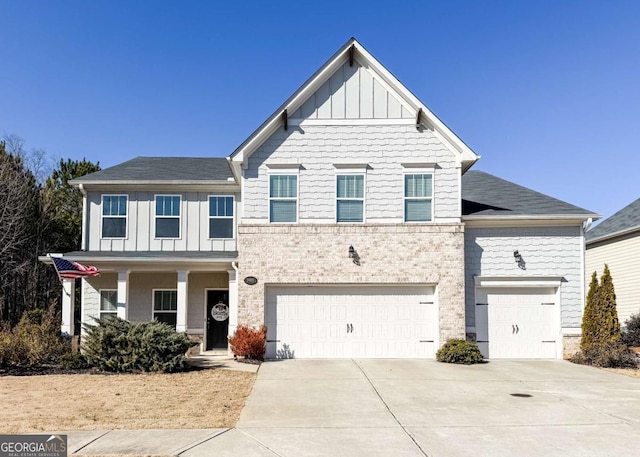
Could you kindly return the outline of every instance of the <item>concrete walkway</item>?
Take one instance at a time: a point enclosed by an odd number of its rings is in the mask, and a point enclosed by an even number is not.
[[[69,434],[70,454],[87,455],[114,454],[202,456],[320,456],[331,455],[354,456],[540,456],[637,456],[640,443],[637,432],[640,422],[640,380],[562,361],[494,361],[484,365],[468,366],[447,365],[425,360],[289,360],[262,364],[254,387],[235,429],[78,432]]]

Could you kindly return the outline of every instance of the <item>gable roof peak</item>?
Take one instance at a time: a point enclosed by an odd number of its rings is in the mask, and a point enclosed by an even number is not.
[[[229,156],[230,162],[239,176],[240,168],[256,149],[279,128],[287,123],[287,115],[293,113],[299,108],[346,62],[350,59],[357,60],[360,64],[369,68],[390,88],[400,96],[413,111],[417,124],[421,124],[434,131],[453,152],[458,155],[464,171],[470,168],[480,157],[476,154],[423,103],[374,57],[364,47],[355,37],[352,37],[342,46],[265,121]]]

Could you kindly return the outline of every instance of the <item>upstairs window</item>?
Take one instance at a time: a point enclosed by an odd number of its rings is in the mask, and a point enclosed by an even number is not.
[[[172,195],[156,195],[155,200],[156,205],[155,216],[155,238],[180,238],[180,232],[181,196]]]
[[[275,223],[297,223],[298,175],[270,175],[270,188],[269,192],[270,200],[270,206],[269,210],[270,214],[270,222]]]
[[[111,317],[115,317],[117,314],[117,290],[100,290],[100,318]]]
[[[427,222],[432,221],[433,179],[433,174],[406,174],[404,178],[404,204],[405,222]]]
[[[125,195],[102,195],[102,238],[126,238],[127,209],[127,201],[128,197]]]
[[[336,222],[345,222],[356,223],[364,221],[364,175],[358,174],[353,174],[349,175],[337,175],[336,198]]]
[[[234,226],[234,196],[209,196],[209,238],[219,238],[226,239],[233,238]]]
[[[153,295],[153,318],[158,321],[166,324],[175,329],[177,320],[177,290],[154,290]]]

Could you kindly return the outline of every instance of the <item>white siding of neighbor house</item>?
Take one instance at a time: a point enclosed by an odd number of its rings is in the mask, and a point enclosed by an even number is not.
[[[336,201],[336,175],[345,171],[335,168],[334,163],[368,163],[365,180],[365,222],[404,222],[404,173],[419,172],[413,169],[403,167],[401,163],[436,163],[434,174],[434,222],[457,222],[460,217],[459,174],[454,155],[433,133],[426,129],[419,131],[412,125],[302,125],[291,126],[286,131],[281,128],[259,147],[249,159],[248,166],[244,171],[243,194],[244,208],[243,223],[267,223],[269,216],[269,163],[300,163],[298,203],[299,223],[335,223]]]
[[[555,276],[563,278],[560,295],[561,303],[561,324],[563,328],[579,328],[581,324],[583,299],[582,294],[582,268],[581,256],[583,239],[580,227],[521,227],[499,228],[479,228],[467,227],[465,231],[465,285],[467,327],[475,327],[475,276],[506,276],[514,278],[532,276]],[[526,264],[526,270],[520,269],[516,264],[513,252],[518,250]]]
[[[221,192],[173,192],[169,190],[165,192],[149,192],[145,191],[123,192],[93,191],[89,192],[87,197],[88,217],[88,225],[87,250],[102,251],[236,251],[236,239],[209,239],[209,211],[208,196],[213,195],[233,195],[236,199],[235,215],[237,213],[238,195]],[[174,239],[159,239],[155,237],[155,198],[157,194],[168,195],[180,195],[182,199],[181,205],[180,238]],[[102,213],[102,195],[128,195],[127,233],[125,239],[109,239],[101,237]]]
[[[640,231],[631,234],[589,245],[586,252],[585,284],[588,289],[592,273],[596,271],[599,279],[603,272],[605,263],[609,266],[616,294],[616,301],[619,320],[622,325],[631,315],[640,313],[640,265],[637,261],[640,257]]]
[[[354,61],[353,67],[346,62],[298,109],[294,113],[290,113],[290,119],[414,119],[416,114],[410,107],[400,101],[400,97],[386,89],[382,83],[375,77],[373,72]]]

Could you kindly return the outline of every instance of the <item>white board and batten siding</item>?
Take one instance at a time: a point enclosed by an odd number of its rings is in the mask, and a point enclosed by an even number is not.
[[[559,319],[556,288],[477,288],[476,293],[476,337],[480,350],[486,358],[556,358],[558,354],[558,341],[560,337],[558,323]]]
[[[233,251],[237,250],[236,239],[209,239],[209,207],[208,196],[213,195],[224,195],[226,193],[186,192],[148,192],[144,191],[122,192],[106,192],[90,191],[87,196],[88,210],[88,225],[87,250],[104,251]],[[180,235],[178,238],[155,238],[155,195],[181,195]],[[101,234],[102,218],[102,194],[107,195],[128,195],[126,238],[102,238]],[[237,216],[238,198],[237,194],[226,194],[236,196],[236,207],[234,212]]]
[[[267,341],[267,358],[433,358],[437,342],[437,311],[433,287],[399,286],[271,286],[267,288],[265,312],[265,322],[268,328]]]
[[[602,275],[605,263],[609,266],[616,294],[616,301],[619,321],[623,325],[631,315],[640,313],[640,265],[637,261],[640,257],[640,230],[630,234],[587,246],[586,255],[585,282],[587,289],[590,282],[592,273],[596,271],[599,279]]]
[[[371,70],[354,61],[353,66],[346,62],[299,108],[289,116],[292,120],[315,119],[416,119],[416,112],[402,100],[400,96],[389,89],[382,80],[377,78]]]

